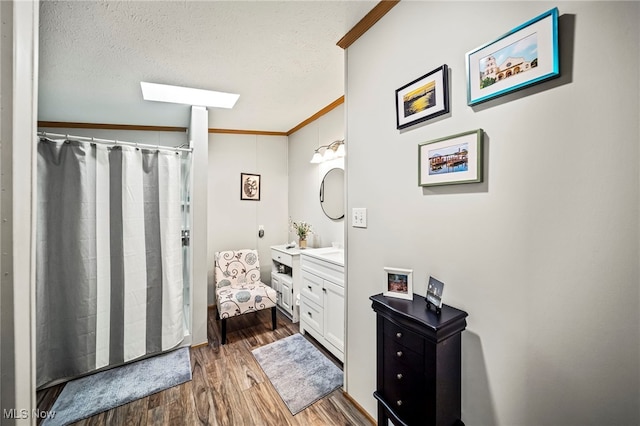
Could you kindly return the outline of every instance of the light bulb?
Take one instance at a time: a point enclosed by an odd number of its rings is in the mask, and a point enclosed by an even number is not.
[[[310,159],[310,163],[319,163],[323,161],[323,157],[322,156],[318,151],[315,151],[311,160]]]
[[[327,148],[323,156],[323,160],[326,161],[334,159],[336,155],[335,156],[335,152],[331,149]]]

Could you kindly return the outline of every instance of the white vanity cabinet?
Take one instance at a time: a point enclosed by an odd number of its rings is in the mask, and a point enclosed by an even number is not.
[[[299,321],[299,310],[295,305],[296,296],[299,292],[300,274],[300,251],[297,247],[286,249],[285,245],[271,246],[272,269],[271,276],[271,286],[277,293],[277,307],[294,323]]]
[[[344,307],[344,263],[342,259],[343,254],[336,250],[320,249],[309,249],[301,252],[300,265],[301,269],[300,332],[308,333],[340,360],[344,362],[344,330],[345,326]]]

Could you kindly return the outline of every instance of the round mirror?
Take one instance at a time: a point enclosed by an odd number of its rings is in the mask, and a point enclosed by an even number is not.
[[[326,173],[322,181],[320,188],[320,203],[325,214],[331,219],[336,220],[344,218],[344,170],[340,168],[333,168]]]

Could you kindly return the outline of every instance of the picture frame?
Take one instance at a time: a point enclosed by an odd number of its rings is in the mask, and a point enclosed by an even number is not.
[[[431,186],[482,182],[483,176],[483,129],[478,129],[429,141],[418,145],[418,185],[424,187]]]
[[[553,8],[530,20],[492,41],[470,51],[466,55],[467,91],[467,102],[469,107],[524,88],[559,76],[558,19],[558,8]]]
[[[240,199],[243,200],[259,201],[260,199],[261,175],[257,174],[241,173],[241,178]]]
[[[432,305],[436,306],[437,312],[442,306],[442,299],[444,286],[443,282],[431,276],[430,275],[427,287],[426,300],[427,306]]]
[[[449,113],[449,96],[448,73],[448,66],[444,64],[396,90],[396,115],[397,129],[403,129],[421,122]]]
[[[384,267],[384,276],[385,290],[383,293],[384,296],[408,300],[413,300],[413,291],[412,276],[413,270],[409,269],[405,269],[388,267]]]

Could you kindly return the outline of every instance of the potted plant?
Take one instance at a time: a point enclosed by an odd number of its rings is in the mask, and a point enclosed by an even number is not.
[[[294,222],[290,220],[291,228],[297,235],[299,239],[299,248],[307,248],[307,236],[312,233],[311,229],[311,225],[305,222]]]

